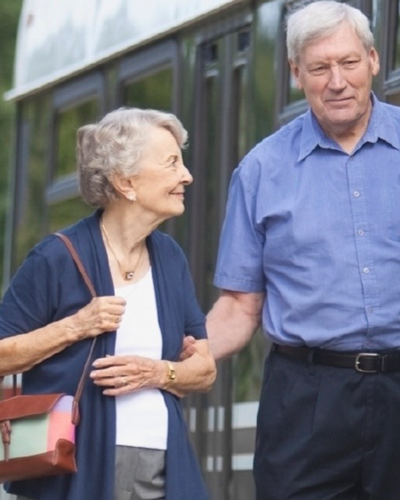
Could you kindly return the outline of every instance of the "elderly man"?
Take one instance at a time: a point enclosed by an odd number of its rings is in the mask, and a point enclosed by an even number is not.
[[[400,211],[400,109],[378,101],[371,91],[372,80],[379,70],[379,59],[367,18],[357,9],[336,1],[317,1],[289,15],[287,29],[287,41],[290,66],[298,87],[304,90],[310,110],[258,144],[244,159],[233,175],[214,283],[223,292],[208,316],[208,332],[216,359],[234,354],[247,344],[261,321],[266,335],[274,344],[267,360],[259,410],[254,470],[258,500],[400,500]]]

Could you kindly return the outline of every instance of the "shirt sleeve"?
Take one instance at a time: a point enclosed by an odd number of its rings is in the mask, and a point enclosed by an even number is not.
[[[249,154],[233,174],[229,192],[226,215],[221,234],[214,284],[221,289],[252,293],[263,292],[265,288],[265,280],[263,270],[263,249],[265,237],[261,229],[262,225],[256,221],[257,203],[257,195],[259,180],[259,165],[257,159]]]
[[[52,282],[48,261],[38,247],[35,247],[29,254],[12,279],[9,287],[6,291],[0,306],[0,338],[4,338],[18,334],[28,332],[44,326],[49,323],[53,313],[56,296],[56,291]]]

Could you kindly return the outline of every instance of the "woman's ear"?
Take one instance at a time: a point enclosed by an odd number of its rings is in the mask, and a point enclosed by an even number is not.
[[[110,181],[116,191],[124,198],[130,201],[136,201],[136,195],[133,183],[132,178],[123,176],[121,173],[114,173]]]

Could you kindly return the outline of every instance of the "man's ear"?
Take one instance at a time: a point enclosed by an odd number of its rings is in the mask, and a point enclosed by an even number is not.
[[[371,63],[372,71],[372,75],[375,76],[379,73],[380,68],[380,64],[379,55],[375,48],[371,48],[369,55],[369,56]]]
[[[296,85],[299,90],[302,90],[303,88],[300,77],[300,70],[298,64],[291,60],[289,60],[290,69],[293,76],[296,82]]]

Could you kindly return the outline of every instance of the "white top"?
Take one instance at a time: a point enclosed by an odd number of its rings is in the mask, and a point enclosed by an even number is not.
[[[158,321],[156,301],[151,268],[144,278],[136,283],[115,289],[115,295],[122,297],[126,300],[125,312],[120,327],[117,331],[115,353],[117,355],[137,355],[154,359],[161,359],[162,349],[162,336]],[[168,414],[162,393],[157,389],[144,389],[139,391],[116,397],[116,445],[122,445],[166,450],[167,442]]]

